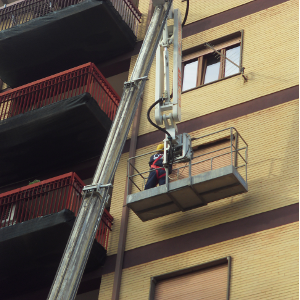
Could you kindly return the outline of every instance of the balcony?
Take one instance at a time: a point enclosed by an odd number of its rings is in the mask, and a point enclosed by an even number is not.
[[[71,170],[75,163],[82,162],[100,155],[118,106],[120,98],[93,63],[89,63],[0,94],[0,153],[0,186],[23,180],[40,178],[51,171],[58,175],[60,170]]]
[[[82,200],[81,191],[85,185],[75,173],[69,173],[63,175],[7,192],[0,195],[0,235],[1,255],[0,260],[1,268],[0,273],[1,299],[14,296],[36,290],[37,288],[50,287],[55,275],[61,258]],[[105,210],[95,238],[85,272],[97,269],[105,263],[107,245],[113,219],[109,212]]]
[[[132,50],[135,44],[138,25],[141,21],[141,14],[130,0],[107,0],[103,1],[95,0],[24,0],[0,9],[0,47],[0,78],[6,83],[13,88],[91,61],[97,63],[107,60]]]
[[[229,128],[197,138],[194,138],[192,142],[193,154],[193,159],[188,163],[173,164],[173,172],[166,179],[166,184],[146,190],[144,188],[149,172],[148,162],[150,157],[155,151],[128,159],[128,178],[133,184],[132,194],[127,196],[127,204],[142,221],[146,221],[181,211],[182,212],[203,206],[215,201],[243,193],[248,192],[247,177],[247,167],[248,145],[235,128]],[[135,160],[135,167],[132,167],[132,160]]]

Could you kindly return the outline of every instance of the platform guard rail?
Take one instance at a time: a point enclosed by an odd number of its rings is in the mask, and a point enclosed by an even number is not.
[[[82,199],[82,190],[85,185],[76,173],[72,172],[20,188],[0,194],[0,228],[2,228],[58,212],[64,209],[68,209],[77,215]],[[113,218],[105,208],[95,239],[106,249],[107,249],[109,235],[112,226]]]
[[[0,94],[0,121],[32,110],[75,96],[88,92],[96,101],[104,113],[112,120],[114,117],[121,98],[118,95],[99,70],[93,63],[88,63],[65,71],[42,79],[22,86],[14,89],[9,90]]]
[[[5,7],[0,8],[0,31],[22,24],[36,18],[44,16],[52,12],[60,10],[69,6],[84,2],[84,0],[24,0],[13,3]],[[122,18],[128,25],[131,29],[135,35],[137,35],[138,25],[141,21],[142,14],[134,5],[131,0],[105,0],[111,2]]]
[[[177,163],[173,164],[173,169],[171,174],[167,174],[166,179],[166,185],[173,181],[189,177],[223,167],[230,165],[233,165],[238,171],[247,184],[248,145],[239,133],[234,127],[231,127],[199,137],[193,138],[192,137],[193,159],[186,163]],[[129,189],[129,181],[133,184],[132,194],[143,191],[150,171],[149,164],[150,157],[158,151],[152,151],[147,153],[133,157],[128,159],[127,174],[128,181],[127,192]]]

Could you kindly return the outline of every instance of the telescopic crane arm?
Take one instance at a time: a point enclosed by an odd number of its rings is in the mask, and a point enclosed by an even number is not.
[[[112,185],[112,181],[130,128],[152,64],[158,44],[161,38],[172,4],[172,0],[153,0],[153,3],[156,7],[129,82],[124,83],[124,89],[118,109],[107,139],[91,185],[84,188],[83,200],[74,224],[66,247],[48,297],[49,300],[59,299],[64,300],[74,299],[76,295],[85,267],[97,229],[101,220],[104,209],[109,197],[108,193]]]
[[[171,8],[168,15],[168,19],[173,19],[174,25],[169,27],[166,22],[164,26],[163,34],[156,52],[156,69],[155,106],[155,119],[156,125],[150,120],[149,120],[152,125],[165,132],[167,137],[164,140],[164,159],[163,163],[167,170],[169,169],[169,165],[175,162],[180,162],[189,161],[192,157],[191,137],[186,133],[178,135],[178,130],[175,122],[181,122],[181,100],[182,72],[181,68],[182,62],[182,23],[180,10]],[[173,85],[172,98],[170,94],[170,85],[169,78],[170,74],[169,49],[173,43]],[[158,125],[164,125],[165,129],[160,128]],[[148,110],[148,116],[151,114]]]

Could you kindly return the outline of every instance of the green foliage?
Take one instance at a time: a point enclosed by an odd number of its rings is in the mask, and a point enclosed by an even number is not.
[[[29,184],[30,185],[41,181],[37,179],[35,181],[34,179],[31,183],[30,181]]]

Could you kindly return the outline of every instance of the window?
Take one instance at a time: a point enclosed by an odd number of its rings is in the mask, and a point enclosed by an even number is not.
[[[205,44],[188,50],[183,53],[183,76],[182,91],[186,91],[227,77],[241,73],[242,31],[226,37],[213,41],[209,43],[214,49],[211,48]]]
[[[151,283],[149,300],[165,300],[169,299],[184,300],[192,300],[196,299],[209,300],[229,300],[230,277],[231,257],[227,257],[218,260],[170,273],[157,276],[151,278]]]

